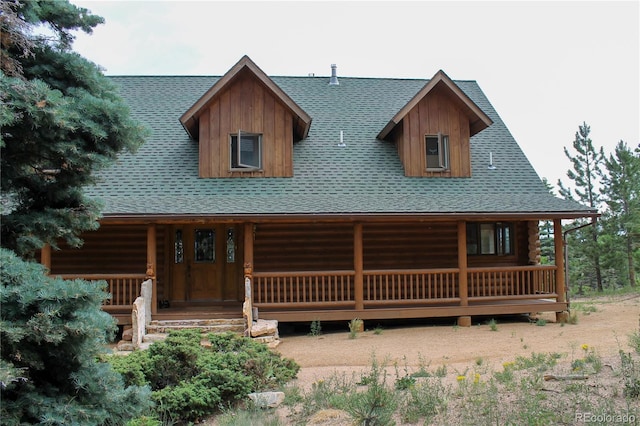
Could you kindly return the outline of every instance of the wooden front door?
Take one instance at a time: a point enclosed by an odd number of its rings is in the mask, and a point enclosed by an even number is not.
[[[231,224],[201,224],[197,225],[178,225],[173,228],[173,247],[171,295],[171,300],[175,302],[208,302],[239,301],[244,292],[241,281],[242,265],[241,251],[238,242],[243,240],[239,234],[241,227]]]

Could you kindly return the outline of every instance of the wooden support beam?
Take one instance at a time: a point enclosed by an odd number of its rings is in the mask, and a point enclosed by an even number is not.
[[[557,299],[558,302],[566,302],[565,270],[563,232],[562,230],[561,219],[554,219],[554,251],[556,270],[556,292],[558,296]]]
[[[49,272],[51,269],[51,247],[49,244],[45,244],[41,249],[41,257],[40,262]]]
[[[364,307],[364,303],[363,296],[364,298],[363,285],[363,224],[357,221],[354,225],[354,269],[355,273],[354,280],[354,287],[355,309],[361,311]]]
[[[253,276],[254,254],[254,224],[250,222],[246,222],[244,225],[243,235],[244,239],[243,244],[244,274],[245,280],[242,281],[245,283],[244,293],[245,303],[249,303],[251,305],[248,309],[253,309],[253,296],[251,288],[247,288],[246,278],[248,278],[252,286],[253,284]]]
[[[458,258],[459,280],[459,288],[460,306],[468,306],[468,275],[467,270],[468,266],[467,261],[466,221],[458,221],[457,225],[458,229]]]
[[[151,313],[153,315],[157,314],[158,305],[157,300],[157,275],[156,271],[157,265],[157,252],[156,248],[157,232],[156,224],[149,224],[147,227],[147,263],[146,278],[152,280],[152,290]]]

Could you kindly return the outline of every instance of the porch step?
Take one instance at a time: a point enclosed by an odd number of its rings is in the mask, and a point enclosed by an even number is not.
[[[226,318],[224,319],[205,319],[183,320],[153,320],[147,327],[147,334],[165,334],[171,331],[189,329],[199,329],[203,333],[220,333],[227,332],[244,333],[245,327],[245,322],[243,318],[236,318],[230,319]]]

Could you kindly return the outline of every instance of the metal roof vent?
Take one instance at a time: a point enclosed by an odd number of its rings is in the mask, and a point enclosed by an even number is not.
[[[329,85],[339,85],[338,79],[337,76],[337,68],[336,64],[331,64],[331,76],[330,80]]]

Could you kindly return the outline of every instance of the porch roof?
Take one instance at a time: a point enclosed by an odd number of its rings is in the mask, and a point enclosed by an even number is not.
[[[395,146],[376,137],[390,120],[424,87],[428,79],[341,78],[339,86],[328,86],[329,77],[270,77],[298,105],[311,116],[313,122],[306,138],[294,144],[294,176],[289,178],[198,178],[198,143],[190,138],[179,121],[180,116],[217,82],[220,77],[194,76],[124,76],[111,77],[130,106],[133,117],[149,126],[152,134],[136,154],[122,154],[114,165],[99,173],[100,183],[86,190],[87,195],[103,200],[105,217],[186,215],[223,216],[262,215],[277,216],[304,215],[418,215],[457,214],[480,215],[507,214],[542,214],[569,217],[596,215],[595,211],[577,203],[557,198],[549,193],[507,128],[475,81],[454,81],[457,85],[494,123],[470,139],[472,178],[426,178],[406,177]],[[493,156],[494,170],[487,168],[490,152]],[[339,147],[341,130],[346,146]]]

